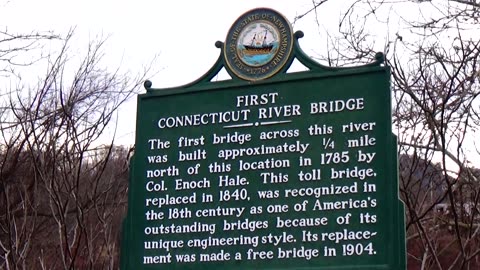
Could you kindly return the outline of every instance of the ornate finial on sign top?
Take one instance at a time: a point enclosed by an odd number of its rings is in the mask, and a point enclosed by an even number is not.
[[[299,31],[301,30],[297,31],[294,33],[294,37],[297,39],[303,38],[304,36],[304,35],[303,31]]]
[[[383,64],[385,62],[385,58],[384,53],[380,52],[377,52],[374,57],[375,57],[376,62],[380,64]]]
[[[215,43],[215,47],[218,48],[222,48],[224,44],[224,43],[220,41],[216,41]]]
[[[147,91],[151,89],[152,85],[152,82],[150,80],[146,80],[144,83],[144,86]]]

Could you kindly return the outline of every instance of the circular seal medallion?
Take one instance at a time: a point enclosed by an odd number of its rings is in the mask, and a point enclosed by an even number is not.
[[[241,79],[252,81],[262,80],[271,77],[282,69],[287,62],[291,53],[293,45],[293,38],[291,26],[287,19],[279,13],[271,9],[265,8],[260,8],[249,11],[242,15],[234,22],[227,35],[224,50],[224,55],[228,69]]]

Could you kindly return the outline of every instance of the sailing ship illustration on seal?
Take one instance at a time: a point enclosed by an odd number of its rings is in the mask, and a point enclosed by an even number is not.
[[[267,54],[271,52],[274,46],[272,42],[267,44],[267,39],[268,31],[266,30],[262,33],[255,33],[252,39],[250,44],[243,44],[244,48],[244,54],[246,55],[250,55]],[[263,33],[263,38],[262,36]]]
[[[275,27],[267,22],[263,21],[253,23],[241,31],[239,40],[237,44],[237,53],[242,62],[251,67],[256,67],[264,65],[270,61],[275,55],[278,50],[278,44],[279,34]]]

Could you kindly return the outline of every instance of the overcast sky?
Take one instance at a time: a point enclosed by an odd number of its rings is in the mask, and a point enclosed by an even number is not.
[[[312,8],[312,0],[243,0],[239,1],[215,0],[195,0],[173,1],[145,0],[83,0],[79,1],[61,0],[0,0],[0,25],[12,32],[51,31],[64,34],[73,27],[77,28],[75,44],[80,52],[85,48],[89,41],[99,36],[108,37],[105,59],[113,69],[120,65],[134,73],[157,56],[155,67],[156,74],[150,78],[155,88],[160,88],[183,85],[201,77],[214,63],[221,52],[213,45],[217,40],[224,41],[231,24],[241,15],[251,9],[259,7],[269,7],[283,14],[292,23],[297,16]],[[301,20],[292,29],[304,31],[306,37],[301,40],[302,48],[309,54],[313,54],[326,44],[318,30],[314,17],[310,16]],[[135,99],[122,109],[119,119],[118,143],[133,144],[134,137],[135,105]],[[336,29],[340,15],[339,11],[331,3],[339,1],[330,1],[318,13],[321,27]]]

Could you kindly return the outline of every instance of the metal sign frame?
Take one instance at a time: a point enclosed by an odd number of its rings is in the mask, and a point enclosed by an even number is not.
[[[309,269],[313,270],[342,269],[405,269],[405,244],[404,207],[398,196],[398,172],[396,138],[391,131],[390,68],[385,65],[383,53],[378,53],[371,64],[347,68],[327,67],[312,60],[300,49],[299,40],[304,35],[300,31],[291,35],[291,51],[282,54],[277,70],[256,76],[234,68],[232,58],[241,56],[244,42],[231,42],[233,33],[250,39],[253,34],[239,27],[264,27],[265,35],[282,31],[274,29],[278,13],[262,7],[245,13],[233,24],[225,44],[219,41],[214,45],[221,50],[218,60],[204,76],[189,84],[175,88],[155,89],[149,81],[144,83],[147,93],[138,96],[135,155],[131,162],[128,213],[123,226],[121,269],[249,269],[280,270]],[[268,51],[267,44],[259,45],[254,53],[273,53],[269,61],[248,67],[261,69],[269,65],[279,51]],[[306,67],[307,71],[286,73],[295,58]],[[223,67],[232,76],[230,80],[211,82]],[[225,52],[234,46],[242,47],[231,51],[234,55]]]

